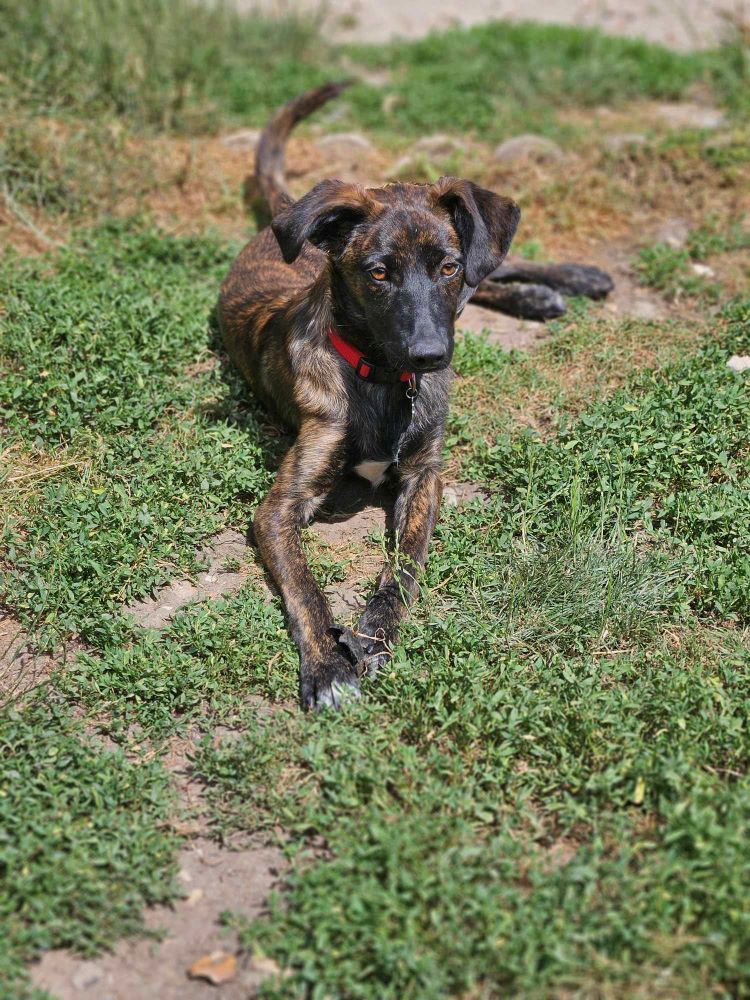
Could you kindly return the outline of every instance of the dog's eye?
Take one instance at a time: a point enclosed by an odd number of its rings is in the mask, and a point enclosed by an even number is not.
[[[455,262],[447,262],[442,265],[441,270],[441,274],[446,277],[453,277],[458,273],[459,269],[459,264]]]
[[[386,268],[381,265],[379,265],[369,269],[369,273],[372,278],[376,281],[380,282],[384,281],[387,277],[387,272]]]

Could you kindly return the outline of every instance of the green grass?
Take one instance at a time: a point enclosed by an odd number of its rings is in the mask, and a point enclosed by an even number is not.
[[[184,608],[158,634],[136,627],[124,606],[169,581],[198,572],[200,547],[223,527],[245,528],[285,445],[233,373],[213,363],[215,292],[237,248],[210,236],[173,239],[138,221],[73,232],[69,246],[42,258],[0,260],[0,451],[9,465],[0,475],[0,596],[40,647],[83,646],[37,693],[0,710],[0,977],[14,998],[26,990],[22,964],[49,947],[69,947],[88,955],[142,929],[143,906],[172,898],[177,841],[170,824],[180,809],[158,754],[165,738],[197,726],[206,734],[197,759],[217,833],[285,829],[289,880],[265,917],[251,925],[230,914],[248,951],[260,946],[293,975],[264,989],[267,997],[395,998],[482,997],[750,995],[748,716],[750,553],[750,382],[725,367],[729,353],[750,353],[748,303],[725,307],[698,348],[671,325],[607,320],[599,309],[576,303],[537,354],[503,353],[478,336],[458,340],[459,379],[448,439],[463,476],[485,484],[489,499],[442,513],[421,594],[389,671],[342,717],[303,718],[295,709],[258,713],[253,699],[286,703],[296,695],[296,657],[278,601],[267,597],[253,574],[233,596]],[[196,133],[264,119],[286,97],[345,70],[346,60],[388,73],[383,88],[357,83],[328,127],[365,127],[390,144],[434,130],[494,140],[533,128],[566,139],[560,111],[639,98],[672,99],[701,82],[738,115],[746,108],[747,64],[740,40],[719,51],[691,56],[574,28],[496,24],[378,48],[322,46],[313,20],[289,16],[275,21],[187,0],[34,1],[21,6],[2,0],[0,181],[12,204],[67,217],[116,207],[130,188],[128,139],[139,129]],[[680,252],[649,248],[641,257],[642,280],[672,295],[694,294],[689,262],[747,248],[747,230],[708,219]],[[717,184],[739,172],[747,154],[738,131],[728,143],[689,136],[691,157],[720,168]],[[331,551],[309,544],[314,570],[322,582],[343,575]],[[544,438],[523,426],[523,400],[543,400]],[[567,369],[585,364],[602,372],[577,388]],[[657,369],[610,377],[634,368],[645,344]],[[241,728],[238,740],[216,741],[218,721]],[[695,295],[695,312],[709,324],[708,298]],[[97,730],[124,748],[103,748]]]
[[[212,128],[217,111],[230,113],[239,102],[243,111],[260,98],[259,116],[322,77],[323,57],[313,18],[288,14],[279,18],[237,14],[228,3],[205,4],[190,0],[61,0],[33,0],[20,6],[12,0],[1,0],[0,17],[4,25],[0,54],[4,70],[0,99],[9,107],[33,108],[43,114],[123,115],[139,124],[160,127]]]
[[[146,904],[168,901],[175,895],[173,863],[176,839],[165,824],[174,810],[173,794],[159,762],[136,759],[92,745],[80,728],[54,701],[42,695],[26,705],[22,712],[9,708],[0,714],[0,932],[4,941],[0,954],[0,991],[4,997],[20,997],[25,986],[16,979],[22,964],[47,949],[67,947],[89,956],[105,947],[112,947],[121,936],[143,930],[142,911]]]
[[[747,617],[749,611],[750,547],[746,531],[750,477],[747,449],[747,428],[750,417],[750,390],[747,382],[725,366],[730,353],[746,353],[750,347],[747,304],[739,304],[725,311],[725,329],[718,340],[681,364],[635,378],[626,389],[590,409],[572,426],[561,428],[557,440],[542,445],[532,436],[499,440],[488,446],[479,461],[486,477],[494,481],[527,520],[532,510],[530,532],[550,523],[560,503],[568,505],[572,494],[581,513],[580,524],[613,521],[629,532],[637,530],[678,548],[693,579],[695,605],[721,615]]]
[[[287,13],[276,19],[254,13],[239,16],[226,4],[207,5],[191,0],[118,0],[114,3],[34,0],[21,6],[5,0],[0,12],[5,27],[0,52],[4,72],[0,97],[7,107],[32,107],[44,114],[122,115],[139,124],[192,129],[215,128],[216,116],[237,116],[259,125],[280,102],[327,77],[344,75],[350,61],[390,74],[384,89],[361,82],[349,98],[357,125],[400,136],[436,131],[477,132],[488,139],[500,138],[512,130],[556,130],[554,109],[622,102],[634,98],[678,99],[692,82],[704,80],[715,85],[720,98],[739,108],[745,101],[748,76],[745,51],[739,38],[717,53],[681,54],[640,41],[608,37],[599,31],[529,23],[498,22],[465,30],[454,29],[414,42],[335,48],[320,38],[315,18]]]
[[[636,264],[636,269],[640,276],[643,284],[663,292],[668,298],[675,299],[682,295],[691,296],[706,296],[716,301],[721,293],[719,287],[697,273],[691,268],[692,256],[690,250],[675,248],[667,244],[660,243],[641,249]]]
[[[555,119],[560,109],[620,103],[635,98],[678,98],[692,81],[710,76],[712,59],[699,55],[679,55],[664,48],[636,40],[617,39],[593,30],[527,23],[497,22],[464,30],[435,33],[417,42],[395,42],[387,46],[358,47],[353,55],[369,67],[391,71],[389,90],[395,97],[390,115],[391,127],[410,135],[455,129],[463,133],[474,132],[489,140],[502,138],[517,131],[560,131]],[[357,118],[376,130],[383,127],[382,93],[369,88],[355,95]]]
[[[574,419],[558,404],[553,434],[543,440],[506,416],[518,392],[548,390],[552,369],[617,342],[596,309],[576,305],[537,357],[502,353],[481,337],[462,338],[455,357],[459,373],[489,385],[489,397],[458,399],[450,433],[472,476],[488,485],[490,500],[443,512],[415,616],[407,624],[393,664],[359,707],[341,717],[312,719],[285,710],[261,719],[245,705],[250,694],[281,702],[295,697],[296,658],[277,601],[268,601],[252,577],[233,597],[186,608],[159,634],[143,632],[128,619],[122,604],[196,568],[199,545],[224,526],[245,527],[281,446],[232,374],[205,364],[215,337],[211,316],[217,285],[234,251],[211,238],[171,238],[132,223],[80,233],[74,247],[37,260],[5,257],[0,278],[3,298],[0,408],[5,452],[47,478],[5,482],[2,598],[44,645],[77,636],[87,648],[53,674],[45,703],[19,704],[0,718],[0,738],[13,747],[0,807],[31,833],[2,875],[12,974],[39,947],[67,944],[86,951],[135,929],[141,904],[167,894],[175,844],[162,823],[170,808],[163,770],[98,748],[67,719],[70,711],[127,745],[154,743],[196,721],[208,736],[197,763],[207,782],[217,831],[285,827],[293,860],[288,889],[265,920],[240,930],[247,947],[259,944],[295,974],[266,995],[292,997],[303,985],[313,996],[430,998],[479,991],[534,997],[569,988],[596,995],[646,988],[658,976],[679,995],[747,995],[749,930],[743,903],[748,888],[748,661],[741,630],[750,618],[749,382],[725,366],[730,354],[750,351],[748,303],[727,306],[704,343],[679,362],[636,374]],[[219,719],[242,726],[241,740],[218,746],[209,734]],[[49,874],[60,829],[70,847],[60,886]],[[142,880],[123,898],[120,865],[137,867]],[[314,560],[321,579],[339,575],[328,555]],[[67,878],[82,888],[65,910]],[[37,768],[40,754],[67,767]]]
[[[748,618],[748,382],[725,368],[729,352],[748,349],[747,305],[729,309],[720,339],[681,364],[639,377],[550,442],[512,434],[487,451],[484,470],[492,498],[441,518],[419,608],[388,672],[346,716],[305,721],[294,715],[249,723],[243,740],[205,746],[198,764],[209,781],[219,830],[282,825],[292,832],[293,865],[287,890],[261,922],[234,920],[248,948],[260,946],[295,975],[265,989],[267,997],[322,996],[367,998],[507,995],[541,997],[576,989],[584,995],[748,996],[750,927],[744,903],[750,877],[748,760],[748,654],[741,633],[711,626],[712,615]]]
[[[260,443],[259,416],[222,377],[219,367],[190,379],[184,370],[207,355],[216,290],[233,251],[210,240],[164,240],[154,234],[114,226],[58,257],[53,267],[47,260],[7,261],[0,279],[6,308],[3,320],[6,363],[0,390],[0,414],[12,435],[28,448],[42,451],[65,447],[70,465],[44,483],[29,501],[30,511],[7,519],[1,537],[16,571],[5,585],[5,598],[30,626],[40,616],[50,639],[72,633],[87,642],[120,644],[131,631],[119,607],[179,573],[194,570],[197,545],[225,524],[230,506],[242,523],[247,512],[235,499],[241,492],[256,500],[271,480]]]
[[[242,928],[247,946],[258,944],[295,970],[295,977],[264,995],[290,998],[306,987],[313,996],[421,998],[461,995],[549,996],[567,988],[592,996],[624,993],[626,984],[648,990],[658,976],[671,996],[746,995],[748,924],[742,901],[748,880],[747,652],[737,644],[680,655],[659,644],[611,657],[519,658],[482,652],[483,622],[473,632],[477,652],[448,651],[427,627],[418,627],[408,666],[402,656],[366,703],[348,717],[305,723],[290,718],[251,728],[244,740],[204,751],[202,766],[213,781],[219,817],[230,828],[279,820],[294,832],[298,849],[286,894],[274,904],[270,918]],[[302,845],[314,834],[324,838],[326,855],[317,858]]]
[[[683,249],[664,243],[659,243],[642,248],[635,263],[635,267],[643,283],[664,293],[668,298],[675,299],[681,296],[703,297],[709,301],[717,301],[721,296],[721,288],[716,282],[696,272],[692,267],[693,262],[702,262],[712,255],[718,255],[750,248],[750,230],[744,218],[740,218],[727,227],[719,225],[715,219],[709,219],[691,232]]]
[[[427,132],[450,132],[494,142],[520,132],[538,131],[572,143],[582,134],[564,116],[569,109],[621,104],[632,99],[677,99],[692,85],[705,86],[739,118],[746,116],[749,89],[746,48],[739,34],[715,52],[684,54],[635,40],[613,38],[592,30],[549,25],[502,22],[432,34],[423,40],[378,46],[335,46],[325,41],[316,17],[287,12],[276,18],[254,12],[240,16],[228,3],[205,4],[199,0],[32,0],[24,4],[0,0],[3,33],[0,37],[0,109],[0,191],[17,217],[41,209],[52,215],[101,217],[155,187],[159,164],[146,143],[132,144],[133,137],[162,130],[194,135],[240,124],[261,126],[281,103],[326,79],[350,76],[352,63],[385,75],[382,87],[361,80],[323,117],[330,129],[368,129],[384,144],[399,146]],[[727,174],[745,162],[747,142],[710,145],[700,153]],[[436,176],[436,163],[411,164],[427,180]],[[440,168],[452,171],[448,160]]]
[[[691,259],[698,261],[705,260],[708,256],[746,249],[750,249],[750,226],[745,218],[737,220],[728,227],[722,227],[716,218],[708,218],[704,224],[690,233],[687,242],[687,246]]]

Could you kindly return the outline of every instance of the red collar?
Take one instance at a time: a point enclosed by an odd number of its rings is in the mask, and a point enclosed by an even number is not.
[[[364,355],[358,348],[344,340],[332,327],[328,332],[329,341],[336,350],[355,370],[362,379],[377,382],[399,382],[416,384],[416,373],[407,371],[398,371],[394,369],[389,369],[366,360]]]

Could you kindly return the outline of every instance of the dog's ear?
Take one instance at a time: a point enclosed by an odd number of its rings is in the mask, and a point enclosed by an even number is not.
[[[465,280],[468,285],[474,287],[501,264],[509,249],[520,219],[520,209],[512,200],[480,187],[469,181],[443,176],[433,186],[435,203],[443,207],[449,212],[461,243],[465,258]]]
[[[376,204],[362,187],[337,180],[326,180],[319,183],[304,196],[273,219],[271,225],[286,263],[292,263],[298,256],[306,240],[324,250],[335,252],[342,246],[354,226],[376,211]]]

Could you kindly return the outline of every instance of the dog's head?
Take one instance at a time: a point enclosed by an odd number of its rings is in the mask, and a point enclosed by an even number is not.
[[[389,367],[423,372],[445,368],[452,359],[455,317],[481,280],[499,266],[508,251],[520,217],[519,207],[512,201],[464,180],[444,177],[433,185],[393,184],[381,189],[369,189],[335,180],[323,181],[273,220],[272,226],[286,263],[294,262],[307,240],[329,254],[335,318],[342,336],[352,341],[374,361],[384,361]]]

